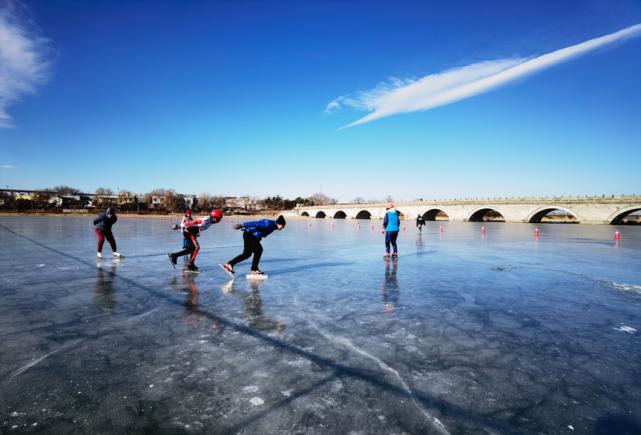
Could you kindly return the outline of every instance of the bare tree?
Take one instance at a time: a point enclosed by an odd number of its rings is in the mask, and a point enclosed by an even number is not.
[[[210,202],[215,210],[216,209],[223,211],[225,206],[226,201],[224,196],[215,196],[210,199]]]
[[[311,195],[309,199],[314,202],[315,205],[326,205],[330,203],[330,198],[328,197],[322,193],[318,192]]]
[[[332,204],[337,204],[339,202],[338,199],[334,198],[330,198],[329,203]]]
[[[364,198],[361,197],[357,197],[352,200],[353,203],[364,203],[366,202]]]
[[[103,206],[107,203],[111,202],[111,198],[108,198],[108,196],[113,196],[114,193],[112,189],[108,188],[99,187],[94,193],[93,199],[91,205],[94,207]]]
[[[169,211],[176,211],[182,209],[182,202],[180,198],[174,189],[166,189],[168,190],[161,189],[165,191],[162,196],[163,206]]]
[[[151,191],[150,194],[155,195],[162,196],[165,194],[166,190],[163,188],[159,188]]]
[[[388,194],[382,200],[383,202],[392,203],[394,200],[392,196]]]
[[[207,192],[201,192],[199,196],[198,197],[198,202],[202,210],[203,211],[210,212],[211,210],[211,203],[212,195]]]
[[[77,194],[82,193],[81,190],[68,186],[64,185],[60,185],[51,189],[52,191],[57,192],[57,193],[62,195]]]

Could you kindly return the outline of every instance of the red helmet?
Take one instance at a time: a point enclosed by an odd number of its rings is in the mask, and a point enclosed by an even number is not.
[[[222,219],[223,215],[221,211],[219,210],[213,210],[211,213],[211,217],[215,218]]]
[[[185,214],[187,215],[191,215],[191,213],[190,209],[186,209]]]
[[[394,206],[394,205],[390,203],[390,204],[387,205],[386,210],[388,210],[395,207]]]

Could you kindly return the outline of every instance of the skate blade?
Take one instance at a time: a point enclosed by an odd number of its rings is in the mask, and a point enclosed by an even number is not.
[[[183,271],[183,272],[188,273],[200,274],[202,272],[198,271],[191,271],[186,269],[184,270]]]
[[[250,274],[245,276],[247,277],[245,278],[250,279],[264,279],[268,278],[268,275],[254,275]]]
[[[175,265],[171,259],[171,257],[167,252],[167,256],[173,268],[175,269]]]
[[[219,264],[220,267],[227,273],[233,278],[231,279],[235,278],[234,274],[233,274],[226,269],[225,269],[223,265]]]

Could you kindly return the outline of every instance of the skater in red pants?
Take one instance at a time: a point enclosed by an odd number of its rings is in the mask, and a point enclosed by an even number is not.
[[[180,226],[175,224],[172,229],[176,230],[182,228],[184,238],[187,242],[187,246],[179,252],[170,254],[171,253],[166,253],[169,259],[173,268],[175,268],[177,258],[186,255],[190,255],[190,261],[187,270],[191,272],[197,272],[198,268],[195,266],[194,262],[200,247],[196,238],[200,236],[200,231],[204,231],[212,225],[220,222],[223,216],[219,210],[213,210],[209,216],[196,219],[192,221],[191,220],[184,223]]]
[[[116,223],[117,217],[113,208],[109,207],[106,211],[97,215],[93,222],[95,226],[95,231],[98,238],[97,255],[98,260],[102,260],[102,256],[101,252],[104,244],[105,239],[108,241],[111,247],[115,258],[125,258],[117,252],[116,243],[111,230],[112,225]]]

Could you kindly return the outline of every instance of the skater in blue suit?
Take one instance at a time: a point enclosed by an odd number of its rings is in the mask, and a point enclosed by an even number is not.
[[[395,209],[393,204],[389,204],[386,208],[387,211],[384,218],[382,233],[385,234],[386,253],[384,258],[390,258],[390,243],[393,247],[392,259],[397,259],[398,258],[396,241],[398,236],[400,220],[398,212]]]
[[[233,225],[233,229],[243,229],[244,250],[243,253],[227,263],[222,267],[231,274],[235,273],[233,266],[245,260],[254,255],[251,268],[251,275],[263,275],[263,272],[258,269],[258,266],[263,250],[260,240],[276,230],[282,230],[287,223],[281,214],[276,221],[264,219],[259,221]]]

